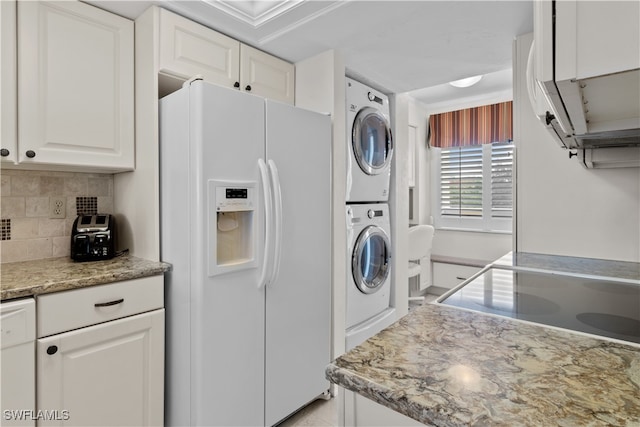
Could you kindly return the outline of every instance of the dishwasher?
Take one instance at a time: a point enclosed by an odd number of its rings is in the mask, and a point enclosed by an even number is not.
[[[35,402],[35,337],[36,333],[35,318],[35,300],[30,298],[12,300],[0,303],[0,332],[1,396],[1,405],[2,409],[0,425],[5,426],[35,426],[36,417]]]

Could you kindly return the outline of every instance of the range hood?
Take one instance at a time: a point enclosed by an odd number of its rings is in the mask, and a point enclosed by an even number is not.
[[[640,14],[640,2],[590,2],[563,0],[563,1],[534,1],[535,10],[534,44],[529,60],[530,95],[534,98],[536,113],[557,139],[562,147],[574,151],[587,167],[640,167],[640,22],[637,18]],[[599,154],[595,150],[606,150]]]

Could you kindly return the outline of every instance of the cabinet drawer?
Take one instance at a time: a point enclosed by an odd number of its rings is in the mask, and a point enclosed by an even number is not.
[[[163,292],[164,276],[160,275],[133,280],[37,296],[37,337],[42,337],[140,313],[163,307],[164,291]]]
[[[4,349],[25,343],[32,342],[35,338],[35,302],[33,298],[4,302],[0,304],[0,347]]]
[[[456,264],[433,262],[433,285],[439,287],[451,289],[481,270],[481,268]]]

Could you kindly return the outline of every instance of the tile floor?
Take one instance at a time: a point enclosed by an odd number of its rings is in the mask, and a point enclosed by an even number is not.
[[[427,293],[426,295],[425,293],[425,298],[424,302],[418,301],[410,301],[409,304],[409,311],[410,311],[414,308],[420,305],[429,303],[435,301],[440,295],[431,294]]]

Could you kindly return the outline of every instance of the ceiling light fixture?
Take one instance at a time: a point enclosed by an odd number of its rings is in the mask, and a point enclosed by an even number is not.
[[[477,83],[482,79],[482,75],[479,75],[471,77],[449,82],[450,85],[461,88],[469,87]]]

